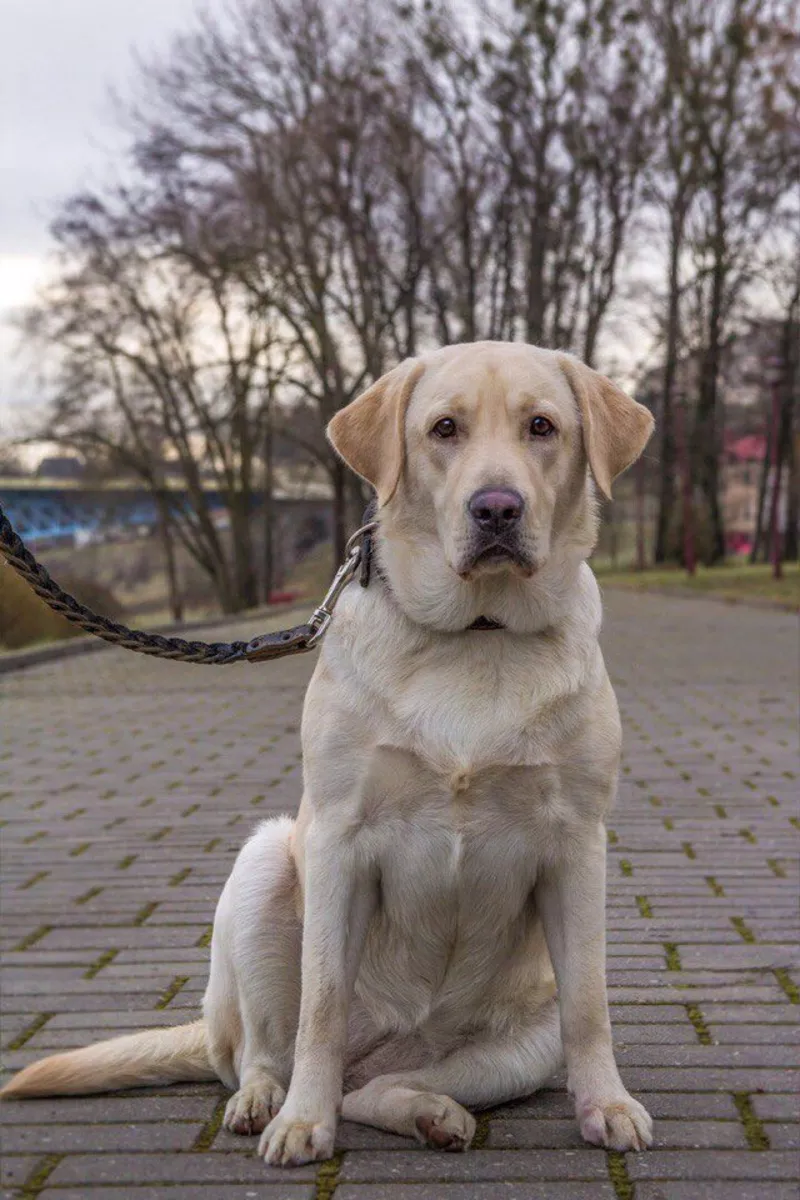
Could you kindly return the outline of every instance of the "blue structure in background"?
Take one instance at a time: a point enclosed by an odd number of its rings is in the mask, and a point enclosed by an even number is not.
[[[152,496],[143,490],[123,488],[92,488],[53,484],[32,486],[6,480],[0,487],[0,503],[14,527],[26,543],[85,543],[112,538],[116,535],[148,534],[154,531],[158,523],[157,509]],[[224,512],[220,494],[209,490],[206,494],[208,506],[212,514]],[[177,490],[169,492],[170,504],[178,508],[185,502],[185,494]]]
[[[152,495],[143,489],[120,486],[95,487],[68,482],[3,479],[0,483],[0,504],[17,532],[29,546],[42,548],[49,545],[79,545],[148,536],[158,528],[158,511]],[[275,542],[289,562],[294,562],[317,543],[331,537],[331,511],[329,498],[322,496],[293,496],[279,492],[274,498]],[[227,528],[228,516],[221,493],[211,488],[204,492],[208,508],[218,530]],[[169,504],[177,510],[187,503],[184,489],[168,489]],[[261,503],[260,495],[253,494],[253,511],[257,518]]]

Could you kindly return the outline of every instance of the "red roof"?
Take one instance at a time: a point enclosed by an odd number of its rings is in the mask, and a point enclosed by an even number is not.
[[[762,462],[766,451],[766,438],[761,434],[743,436],[728,443],[726,449],[731,458],[740,462]]]

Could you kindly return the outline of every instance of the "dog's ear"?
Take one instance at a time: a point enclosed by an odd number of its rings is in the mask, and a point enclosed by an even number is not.
[[[611,487],[614,479],[635,462],[642,452],[653,431],[654,421],[649,410],[631,398],[610,380],[569,355],[559,354],[558,359],[575,397],[581,414],[583,443],[591,471],[600,490],[607,498],[611,498]]]
[[[415,386],[424,370],[424,366],[417,358],[409,358],[381,377],[365,392],[334,415],[327,427],[327,436],[334,449],[351,468],[376,489],[379,507],[385,505],[395,493],[402,474],[405,452],[405,417],[407,406]]]

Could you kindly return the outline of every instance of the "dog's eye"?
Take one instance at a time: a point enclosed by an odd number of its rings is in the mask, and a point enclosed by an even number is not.
[[[530,432],[531,436],[539,438],[549,436],[555,432],[555,427],[549,419],[541,415],[533,418],[530,424]]]
[[[452,419],[447,417],[438,420],[432,428],[431,433],[438,438],[445,439],[454,437],[457,431],[456,422]]]

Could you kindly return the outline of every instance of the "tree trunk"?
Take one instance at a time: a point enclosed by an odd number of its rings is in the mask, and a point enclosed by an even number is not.
[[[749,560],[751,565],[758,563],[764,536],[764,521],[771,449],[772,430],[767,423],[768,432],[765,441],[765,449],[764,456],[761,466],[755,528]]]
[[[257,579],[253,561],[251,531],[250,490],[236,489],[230,493],[229,507],[233,562],[233,601],[235,605],[235,611],[254,607],[258,601]]]
[[[686,396],[680,395],[677,412],[677,434],[679,442],[681,469],[683,544],[683,564],[688,574],[692,577],[696,571],[693,504],[694,496],[691,456],[687,441]]]
[[[798,543],[800,520],[800,473],[798,469],[798,462],[794,447],[794,438],[790,435],[787,447],[786,464],[787,487],[786,526],[785,534],[784,551],[787,561],[797,561],[800,556],[800,547]]]
[[[540,205],[538,211],[529,226],[529,247],[526,266],[526,288],[525,331],[526,341],[535,345],[544,345],[544,300],[545,296],[544,275],[546,257],[547,223],[548,213],[546,207]]]
[[[636,466],[636,569],[640,572],[644,571],[646,567],[645,522],[645,477],[644,458],[640,457]]]
[[[726,242],[724,200],[725,181],[718,171],[714,189],[715,219],[713,246],[713,263],[706,347],[703,357],[695,427],[695,445],[697,457],[697,478],[707,506],[711,535],[707,566],[725,560],[725,539],[721,507],[719,501],[719,458],[718,397],[721,360],[721,346],[726,274]]]
[[[183,621],[183,604],[178,577],[174,543],[170,524],[168,500],[164,495],[157,493],[155,498],[158,515],[158,528],[164,556],[164,562],[167,582],[169,607],[172,620],[177,623]]]
[[[668,304],[664,376],[660,420],[661,448],[658,503],[654,556],[655,564],[667,562],[670,552],[669,541],[670,531],[672,527],[675,502],[675,480],[676,452],[673,398],[678,362],[680,317],[679,262],[683,237],[683,221],[678,211],[671,227],[670,255],[668,275]]]
[[[263,443],[263,499],[262,503],[263,523],[263,600],[268,604],[275,587],[274,530],[274,471],[272,415],[271,404],[268,403],[265,415],[265,425]]]
[[[333,489],[333,545],[335,562],[337,566],[344,560],[347,538],[347,490],[346,468],[337,458],[333,463],[331,473]]]
[[[772,565],[774,578],[779,579],[782,575],[782,549],[780,531],[780,498],[782,471],[782,432],[781,391],[782,378],[778,377],[773,383],[773,392],[771,430],[771,463],[772,485],[768,536],[769,560]]]

